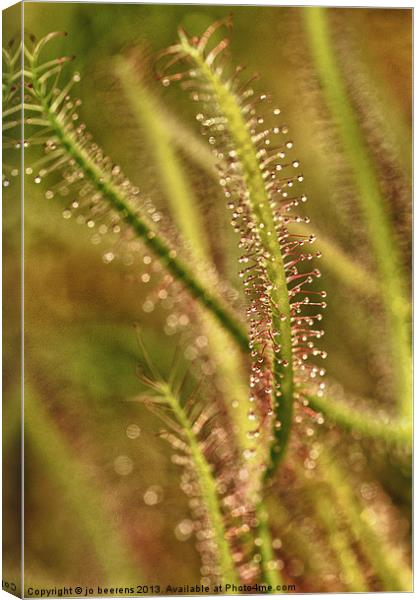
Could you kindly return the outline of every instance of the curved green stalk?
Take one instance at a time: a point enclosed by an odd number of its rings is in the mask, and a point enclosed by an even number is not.
[[[303,13],[316,67],[322,84],[322,89],[337,127],[342,143],[351,166],[360,204],[364,212],[366,223],[380,278],[380,289],[389,324],[392,350],[396,374],[396,392],[401,414],[408,417],[412,415],[411,380],[411,357],[408,324],[409,316],[404,298],[404,286],[401,264],[390,221],[385,209],[385,200],[382,195],[375,167],[367,148],[353,107],[348,96],[345,83],[334,54],[328,24],[326,9],[319,7],[304,9]]]
[[[247,350],[248,342],[244,331],[241,326],[223,305],[222,301],[213,295],[194,275],[182,261],[178,259],[166,241],[144,220],[137,213],[129,204],[118,186],[113,183],[111,179],[89,155],[70,132],[66,129],[63,123],[51,108],[50,103],[44,93],[36,71],[36,67],[32,59],[31,77],[34,91],[43,109],[44,116],[60,143],[80,167],[96,188],[100,192],[106,197],[112,206],[143,241],[150,250],[158,257],[168,270],[177,280],[181,281],[193,296],[216,317],[221,324],[232,336],[242,349]]]
[[[52,128],[60,141],[95,185],[110,201],[112,205],[143,240],[147,245],[162,261],[176,278],[182,281],[188,289],[216,318],[229,332],[242,349],[249,351],[249,341],[241,325],[227,311],[221,304],[219,300],[210,294],[204,285],[195,279],[186,266],[174,257],[170,248],[129,206],[119,189],[105,175],[73,137],[65,129],[43,97],[34,73],[33,80],[34,87],[44,108],[45,115],[48,119]],[[284,399],[291,399],[288,403],[284,402],[280,403],[278,418],[283,424],[282,432],[289,430],[291,424],[292,406],[292,371],[287,367],[288,380],[284,377],[283,384],[288,384],[288,394],[284,394]],[[281,336],[284,340],[287,332],[290,340],[290,325],[289,320],[280,323],[281,329]],[[230,98],[231,94],[227,91],[227,97],[234,113],[241,110]],[[326,415],[333,412],[333,405],[326,406],[324,402],[322,410]],[[283,312],[289,312],[288,292],[285,303],[279,304],[284,306]],[[247,132],[246,126],[240,113],[238,124],[243,126]],[[283,357],[291,356],[291,348],[290,343]],[[258,159],[254,155],[249,168],[255,166],[254,161]],[[256,182],[255,193],[264,180]],[[273,451],[275,459],[279,460],[280,454]],[[282,272],[282,283],[286,286]]]
[[[411,591],[411,571],[395,550],[383,541],[374,524],[370,522],[364,517],[365,513],[362,506],[355,496],[353,486],[350,480],[341,468],[336,459],[327,448],[323,445],[318,461],[324,481],[330,484],[334,498],[341,508],[354,538],[358,542],[365,557],[371,565],[386,591]]]
[[[281,548],[282,546],[282,536],[286,532],[286,554],[293,555],[298,555],[311,572],[318,574],[322,574],[322,569],[324,569],[324,559],[318,560],[318,541],[308,536],[300,530],[301,520],[295,517],[280,498],[272,495],[266,499],[271,521],[275,529],[281,536]],[[288,534],[288,530],[292,527],[292,534]]]
[[[59,484],[78,516],[89,540],[94,548],[95,554],[100,566],[103,570],[107,583],[115,583],[115,576],[121,583],[145,581],[137,565],[130,563],[129,553],[118,533],[111,525],[111,521],[103,509],[103,499],[95,496],[95,486],[90,485],[88,481],[77,466],[77,462],[70,449],[64,441],[54,422],[50,417],[33,390],[26,385],[25,396],[25,433],[33,449],[42,461],[42,466],[46,468],[54,481]]]
[[[191,44],[185,35],[180,31],[180,41],[183,52],[193,60],[212,90],[220,112],[226,120],[228,128],[242,172],[252,210],[257,219],[258,233],[269,258],[266,267],[269,279],[272,283],[271,298],[272,303],[279,310],[272,315],[274,331],[280,334],[281,350],[274,353],[274,377],[277,385],[281,390],[281,402],[274,396],[275,420],[281,423],[280,429],[274,428],[274,441],[270,447],[269,463],[263,475],[266,480],[272,476],[285,452],[291,429],[294,389],[293,361],[290,305],[285,270],[281,253],[277,240],[277,233],[268,195],[260,167],[256,149],[237,97],[216,71],[209,66],[200,50]],[[262,542],[261,549],[264,573],[268,581],[276,584],[280,583],[278,570],[268,568],[272,561],[272,543],[265,510],[262,503],[257,508],[259,515],[259,534]]]
[[[270,449],[270,464],[266,470],[265,477],[271,477],[285,452],[291,428],[293,407],[294,387],[292,340],[289,297],[283,259],[277,240],[277,233],[269,198],[260,167],[256,149],[252,137],[237,96],[230,88],[229,84],[223,81],[220,75],[206,61],[202,51],[191,43],[184,33],[179,31],[180,43],[184,55],[190,57],[212,90],[220,112],[224,116],[238,159],[248,194],[248,199],[257,222],[258,232],[263,246],[269,258],[265,263],[269,279],[272,284],[271,297],[272,304],[279,309],[272,316],[274,331],[278,333],[281,341],[281,349],[274,357],[274,377],[281,390],[281,400],[279,404],[274,397],[276,419],[282,424],[279,429],[274,429],[275,440]]]
[[[202,497],[214,535],[218,551],[218,558],[221,569],[221,583],[224,585],[228,583],[238,584],[238,580],[233,559],[227,538],[215,480],[211,466],[205,457],[195,433],[194,429],[179,400],[169,385],[164,383],[158,383],[158,390],[162,399],[172,410],[175,418],[181,427],[182,434],[188,445],[201,492]]]
[[[45,113],[57,137],[83,170],[96,186],[108,199],[112,205],[132,227],[137,234],[162,261],[176,278],[182,281],[193,296],[214,315],[215,319],[228,331],[242,350],[249,352],[249,340],[242,325],[227,310],[218,299],[214,297],[208,289],[192,275],[187,267],[173,255],[172,250],[162,238],[130,208],[118,187],[113,184],[71,135],[65,129],[64,125],[58,119],[43,96],[42,91],[37,82],[36,74],[32,68],[33,84]],[[321,409],[326,416],[330,412],[324,403]]]
[[[357,592],[362,591],[368,591],[368,587],[363,576],[362,570],[351,547],[352,542],[346,532],[341,530],[341,524],[335,512],[336,508],[325,494],[317,489],[317,484],[311,487],[312,494],[310,502],[315,513],[320,520],[328,535],[328,540],[345,577],[347,588],[351,591]],[[286,550],[292,555],[292,551],[296,552],[308,567],[319,577],[329,563],[319,545],[319,539],[302,534],[294,527],[292,531],[292,536],[287,542]],[[279,499],[275,497],[275,504],[269,507],[272,514],[272,519],[276,525],[279,532],[284,531],[295,523],[295,518],[289,511],[284,504],[278,504]],[[302,467],[297,467],[299,476],[304,479],[305,472]]]
[[[156,108],[156,102],[144,83],[140,81],[136,72],[128,60],[120,59],[116,61],[115,73],[120,80],[125,94],[145,136],[154,159],[171,212],[178,229],[185,239],[190,242],[191,252],[197,260],[205,265],[210,263],[211,258],[206,238],[205,228],[190,186],[178,157],[173,148],[173,141],[167,120],[161,118],[161,110]],[[241,376],[242,364],[235,348],[231,347],[222,328],[207,313],[202,315],[202,321],[213,359],[216,363],[220,374],[220,387],[224,391],[233,429],[236,434],[241,456],[252,456],[250,450],[254,443],[248,436],[249,426],[248,413],[249,409],[248,392]],[[260,518],[261,525],[259,531],[263,543],[261,548],[262,560],[261,566],[266,577],[273,586],[280,582],[278,573],[268,566],[273,564],[270,535],[266,518]],[[252,460],[253,464],[260,457],[257,452]],[[209,151],[209,164],[213,165],[212,155]],[[253,485],[251,482],[248,492],[252,494]],[[251,471],[250,459],[245,461]]]
[[[374,273],[367,270],[362,264],[346,254],[338,244],[322,234],[318,236],[312,226],[307,226],[303,224],[293,224],[294,232],[305,234],[313,234],[317,236],[314,247],[322,253],[322,263],[329,272],[346,286],[371,297],[376,296],[380,290],[378,282]],[[215,159],[207,144],[203,143],[197,136],[169,113],[166,107],[159,105],[158,110],[159,122],[172,144],[184,153],[197,166],[205,171],[218,182],[219,174],[215,167]],[[410,310],[409,304],[405,299],[405,310]],[[140,102],[137,95],[134,102]],[[156,111],[152,114],[156,117]]]
[[[347,406],[342,402],[314,395],[306,395],[302,392],[304,396],[309,402],[311,408],[326,415],[329,420],[335,423],[343,429],[349,431],[355,432],[367,438],[376,439],[391,444],[399,444],[407,447],[411,447],[412,441],[412,426],[409,421],[393,420],[386,420],[366,411],[361,411],[351,406]]]

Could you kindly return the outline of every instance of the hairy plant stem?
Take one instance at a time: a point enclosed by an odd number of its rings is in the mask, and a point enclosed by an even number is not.
[[[175,254],[166,241],[144,220],[137,213],[129,204],[121,191],[91,158],[52,110],[42,91],[34,69],[32,69],[32,81],[34,90],[44,110],[44,115],[60,143],[80,167],[85,175],[92,181],[98,191],[102,193],[109,201],[111,205],[142,240],[145,244],[160,260],[171,274],[187,288],[192,295],[205,307],[210,310],[220,323],[231,335],[243,350],[248,350],[248,341],[242,327],[223,305],[221,301],[209,292],[180,259],[176,258]]]
[[[409,420],[386,420],[366,411],[359,411],[355,407],[346,405],[342,402],[314,395],[306,395],[302,392],[305,397],[309,402],[310,407],[319,412],[325,414],[330,421],[335,423],[344,430],[356,432],[366,438],[376,439],[389,444],[403,445],[405,447],[411,447],[412,443],[412,426]]]
[[[249,352],[249,340],[242,325],[222,306],[221,302],[210,293],[205,286],[198,281],[184,264],[172,255],[172,250],[162,238],[130,208],[119,189],[110,181],[72,136],[66,132],[63,125],[49,109],[41,95],[39,99],[43,102],[45,114],[48,118],[54,133],[68,152],[100,191],[108,198],[114,208],[133,229],[136,233],[163,263],[175,278],[182,282],[192,295],[207,309],[212,313],[217,320],[229,333],[242,350]],[[281,401],[281,407],[278,411],[278,417],[289,431],[291,425],[292,411],[290,406],[284,408]],[[337,414],[332,402],[327,404],[323,400],[321,411],[328,416],[335,417],[338,424],[343,425],[344,418],[337,418]],[[362,425],[362,420],[352,419],[353,414],[345,413],[352,429],[364,433],[365,429]],[[315,409],[314,402],[320,402],[312,396],[307,396]],[[284,447],[281,454],[273,452],[277,462],[285,449]],[[34,89],[36,82],[34,78]]]
[[[295,232],[307,235],[313,233],[317,236],[314,247],[322,253],[322,264],[327,271],[347,287],[367,295],[369,297],[376,297],[380,290],[378,282],[374,273],[367,270],[360,262],[354,261],[353,257],[348,256],[342,248],[334,241],[326,237],[323,233],[317,234],[313,227],[297,223],[292,226]],[[169,113],[166,107],[158,105],[159,122],[171,142],[175,146],[194,164],[218,182],[219,174],[215,167],[215,159],[207,144],[203,142],[191,131]],[[405,299],[405,310],[410,310],[409,302]],[[134,101],[139,102],[138,96]]]
[[[173,142],[166,122],[161,120],[161,110],[150,90],[136,71],[134,61],[128,57],[116,59],[115,74],[119,79],[131,109],[136,118],[154,160],[154,164],[158,172],[160,185],[168,202],[173,219],[184,240],[189,244],[191,254],[204,273],[212,261],[206,230],[192,189],[181,162],[173,146]],[[202,309],[200,315],[212,359],[217,366],[217,378],[219,387],[223,393],[230,420],[242,454],[252,446],[247,434],[249,427],[247,416],[249,409],[248,392],[244,377],[242,357],[237,348],[232,343],[225,331],[209,312]]]
[[[318,553],[319,547],[319,540],[307,536],[305,532],[301,531],[302,519],[296,519],[294,514],[285,504],[283,500],[276,495],[271,495],[267,502],[273,526],[281,534],[281,548],[285,537],[286,545],[286,554],[291,555],[297,553],[302,560],[307,570],[319,576],[324,576],[326,566],[323,555]]]
[[[385,199],[382,194],[376,170],[366,144],[354,109],[348,96],[345,82],[338,65],[333,49],[328,22],[327,9],[316,7],[304,9],[303,13],[316,67],[322,84],[323,92],[336,125],[347,157],[351,166],[360,204],[365,216],[366,224],[374,254],[379,275],[382,300],[387,315],[396,379],[396,394],[401,415],[411,419],[412,412],[411,379],[411,358],[408,323],[409,315],[404,297],[404,284],[400,258],[395,242],[391,224],[385,209]]]
[[[144,83],[139,78],[129,60],[117,60],[115,72],[121,83],[126,96],[144,134],[154,158],[154,163],[158,171],[164,192],[177,227],[184,239],[190,242],[191,254],[204,265],[209,264],[212,260],[206,239],[207,235],[191,188],[186,177],[181,163],[173,148],[173,143],[168,132],[167,124],[160,119],[161,112],[156,110],[156,102]],[[209,341],[210,352],[220,374],[219,383],[226,399],[233,429],[236,434],[241,457],[245,456],[253,446],[252,440],[248,438],[249,424],[247,416],[250,409],[247,388],[244,384],[241,371],[243,366],[235,348],[231,347],[224,331],[208,312],[202,315],[203,326]],[[261,553],[262,557],[261,566],[263,579],[275,589],[281,581],[273,556],[267,513],[262,501],[258,501],[257,512],[259,523],[259,534],[262,540]],[[247,468],[252,472],[252,464],[260,458],[257,452],[253,459],[245,461]],[[251,498],[253,485],[249,481],[248,492]],[[221,356],[220,348],[224,349]]]
[[[162,262],[176,279],[183,282],[188,291],[206,308],[229,334],[243,351],[249,352],[249,340],[243,326],[222,304],[218,299],[211,294],[205,285],[198,281],[186,266],[180,260],[173,256],[172,250],[162,237],[149,227],[127,203],[126,199],[119,189],[106,176],[66,129],[63,123],[59,121],[47,102],[37,79],[36,73],[33,68],[29,73],[38,99],[43,107],[46,116],[56,136],[84,172],[109,201],[111,205],[124,219],[131,226],[135,232]],[[322,412],[327,416],[334,413],[332,402],[328,406],[323,401]],[[359,425],[360,421],[356,420],[350,425],[355,431]],[[291,417],[291,411],[289,411],[289,424]],[[308,397],[311,403],[313,398]]]
[[[272,288],[270,293],[272,304],[277,307],[272,316],[274,331],[279,334],[281,350],[274,353],[273,361],[274,367],[275,388],[281,390],[281,402],[274,396],[276,419],[282,424],[279,430],[274,428],[274,441],[270,449],[270,462],[265,473],[266,478],[271,477],[285,452],[291,428],[293,407],[294,387],[293,359],[289,296],[283,260],[277,238],[277,232],[270,204],[270,199],[266,189],[255,147],[238,99],[229,86],[206,61],[201,50],[190,43],[186,35],[181,31],[179,32],[182,51],[193,60],[212,90],[218,104],[220,113],[225,117],[241,169],[243,178],[247,189],[249,201],[258,226],[258,233],[264,248],[269,255],[265,265]]]
[[[178,399],[168,384],[161,383],[159,387],[161,391],[162,398],[166,402],[173,412],[176,419],[182,429],[182,434],[185,438],[189,447],[202,497],[215,538],[218,551],[218,558],[221,569],[221,583],[224,585],[228,583],[238,584],[238,579],[230,548],[228,543],[215,479],[210,465],[202,452],[200,444],[194,432],[193,428]]]
[[[281,348],[280,352],[274,352],[273,360],[275,385],[274,394],[275,419],[281,423],[281,428],[273,430],[274,440],[269,449],[269,461],[262,478],[266,480],[272,476],[285,452],[292,424],[294,385],[291,327],[289,298],[284,265],[279,245],[277,241],[277,234],[269,199],[260,168],[255,147],[237,97],[207,63],[202,53],[190,43],[185,34],[179,32],[182,49],[194,62],[212,89],[221,113],[226,119],[229,132],[235,148],[248,194],[249,202],[257,221],[258,232],[264,248],[269,254],[266,267],[269,279],[272,284],[271,302],[277,308],[272,317],[274,331],[280,334]],[[257,508],[259,519],[259,529],[264,575],[268,582],[276,586],[280,583],[278,570],[268,568],[272,561],[272,542],[266,513],[262,500]],[[277,402],[275,391],[281,389],[281,401]]]

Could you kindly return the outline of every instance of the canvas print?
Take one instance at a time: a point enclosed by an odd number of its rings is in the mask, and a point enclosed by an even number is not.
[[[412,454],[411,239],[412,9],[96,3],[24,2],[3,11],[3,589],[15,595],[35,598],[411,591]]]

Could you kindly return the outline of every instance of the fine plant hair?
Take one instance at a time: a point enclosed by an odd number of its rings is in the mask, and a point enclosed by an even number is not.
[[[231,489],[234,479],[232,462],[234,457],[230,456],[225,432],[217,420],[216,408],[211,404],[201,405],[194,396],[183,398],[182,388],[185,378],[183,373],[178,373],[176,367],[171,369],[170,379],[166,382],[149,358],[140,335],[139,340],[145,372],[141,373],[141,379],[151,392],[142,398],[147,407],[160,417],[168,429],[161,431],[160,435],[168,441],[175,452],[171,460],[183,467],[182,488],[193,501],[193,515],[202,535],[199,542],[200,553],[210,569],[207,575],[212,582],[220,580],[222,584],[238,583],[236,570],[239,566],[234,563],[230,547],[231,537],[238,536],[234,526],[227,530],[223,513],[220,490],[226,495],[230,493],[228,504],[232,510],[238,510],[238,506],[231,506],[231,499],[236,504],[234,485],[232,496]],[[221,466],[213,464],[216,455]],[[210,455],[212,463],[208,460]]]
[[[356,115],[347,97],[344,79],[330,49],[330,40],[326,15],[320,7],[306,12],[306,25],[315,62],[329,108],[335,117],[342,144],[346,151],[354,178],[357,195],[365,220],[380,277],[381,296],[388,320],[391,325],[391,342],[393,350],[394,364],[399,363],[396,373],[398,396],[400,405],[399,412],[403,418],[410,419],[412,413],[409,333],[407,325],[408,309],[404,300],[404,288],[400,258],[388,217],[384,209],[385,205],[376,168],[370,153],[363,140],[362,132],[357,122]]]
[[[258,104],[268,99],[266,93],[256,98],[250,82],[242,81],[239,68],[232,72],[223,67],[224,51],[228,45],[228,39],[224,38],[209,50],[213,37],[219,28],[230,24],[221,21],[208,28],[200,39],[190,41],[184,32],[180,31],[180,43],[161,53],[160,59],[169,57],[162,78],[163,86],[181,79],[190,90],[193,99],[203,104],[204,111],[196,117],[207,130],[210,142],[217,150],[220,163],[220,181],[233,214],[233,226],[240,235],[241,261],[243,268],[240,274],[249,298],[250,346],[252,358],[251,398],[257,407],[259,426],[263,428],[268,416],[274,415],[272,433],[268,433],[269,462],[266,466],[266,476],[272,474],[285,451],[291,427],[294,400],[298,397],[297,383],[324,374],[324,370],[308,363],[308,359],[319,355],[325,357],[316,347],[312,340],[321,337],[323,331],[313,328],[314,323],[322,318],[320,313],[301,314],[303,308],[324,308],[326,292],[306,288],[320,273],[317,269],[299,270],[299,264],[313,260],[313,254],[301,252],[302,245],[313,242],[315,237],[289,233],[288,223],[303,221],[290,211],[306,200],[305,194],[293,191],[303,176],[288,171],[299,168],[299,161],[286,158],[292,143],[285,137],[289,129],[280,123],[267,128],[263,117],[257,116]],[[167,72],[181,61],[186,62],[183,71]],[[278,118],[281,111],[275,107],[272,114]]]
[[[390,228],[380,207],[378,188],[365,164],[358,171],[358,185],[370,231],[382,283],[375,282],[361,264],[353,264],[334,242],[318,240],[309,227],[309,218],[298,216],[298,207],[307,200],[299,161],[293,156],[293,145],[280,111],[267,94],[255,91],[253,78],[246,77],[242,67],[232,67],[228,55],[230,18],[216,22],[197,38],[180,29],[178,42],[158,54],[154,67],[163,89],[178,81],[199,107],[196,118],[208,142],[208,148],[191,132],[191,159],[204,164],[210,177],[216,177],[226,199],[234,231],[239,235],[240,272],[245,294],[244,310],[229,300],[228,289],[215,268],[194,194],[175,148],[182,136],[174,142],[168,123],[182,131],[174,116],[162,109],[162,120],[157,119],[153,95],[139,70],[135,54],[116,58],[113,65],[124,95],[140,125],[149,133],[144,142],[156,165],[173,227],[94,141],[79,117],[81,101],[73,97],[73,87],[80,79],[78,72],[67,78],[71,58],[62,57],[42,62],[44,47],[63,33],[51,33],[38,42],[29,37],[22,47],[4,49],[3,124],[7,148],[19,147],[19,130],[25,124],[25,144],[32,163],[25,162],[26,174],[39,186],[46,185],[45,198],[71,197],[62,214],[67,219],[73,216],[117,244],[145,248],[195,303],[195,320],[208,340],[208,355],[216,367],[221,400],[185,390],[186,375],[176,363],[167,377],[163,376],[139,335],[141,382],[148,388],[139,400],[166,425],[160,434],[173,449],[172,461],[182,468],[181,486],[190,501],[203,577],[212,583],[265,582],[278,591],[286,580],[278,557],[292,557],[292,544],[313,562],[313,543],[298,526],[289,548],[281,546],[275,534],[302,511],[310,497],[319,539],[345,580],[347,591],[370,591],[371,583],[365,572],[366,564],[385,590],[409,590],[410,572],[403,557],[360,516],[366,508],[350,487],[344,468],[332,458],[337,449],[332,439],[317,433],[319,423],[344,435],[350,431],[367,443],[379,444],[398,461],[411,454],[411,435],[404,303],[396,275],[397,256]],[[400,412],[396,419],[364,411],[343,392],[325,391],[324,351],[318,347],[326,292],[318,285],[319,271],[316,263],[323,253],[335,274],[350,273],[353,285],[368,288],[369,294],[387,296],[386,308],[394,330],[393,345],[401,351],[405,370],[400,375]],[[307,23],[319,69],[326,81],[329,70],[334,71],[321,13],[309,12]],[[362,137],[341,86],[324,90],[332,105],[337,96],[347,111],[342,135],[353,158],[355,141]],[[51,426],[35,394],[28,401],[38,434]],[[95,544],[100,537],[92,518],[96,505],[92,498],[86,522]],[[70,473],[71,460],[53,432],[53,444]],[[17,169],[6,167],[2,184],[8,188]],[[286,487],[282,480],[284,463],[296,476]],[[249,392],[242,376],[245,361],[250,361]],[[311,480],[304,475],[306,464],[313,474]],[[117,555],[120,542],[112,530]],[[218,348],[228,349],[225,361]],[[42,455],[39,434],[34,440]],[[273,493],[279,505],[271,509]],[[392,250],[383,256],[382,245]],[[383,507],[391,503],[383,496]],[[110,574],[112,565],[104,564]]]
[[[115,59],[115,75],[121,84],[122,92],[126,97],[140,129],[144,132],[142,144],[151,151],[159,175],[158,179],[170,208],[170,214],[183,240],[189,244],[189,252],[194,261],[204,268],[212,261],[205,231],[205,225],[187,174],[171,142],[169,134],[171,127],[163,117],[164,109],[158,104],[147,86],[147,72],[142,54],[132,51],[128,55]],[[199,316],[203,331],[208,339],[210,354],[216,365],[216,373],[220,373],[219,386],[225,397],[229,399],[227,407],[230,412],[237,440],[243,452],[248,452],[250,441],[248,437],[247,413],[250,409],[243,400],[246,394],[245,383],[241,361],[241,354],[224,330],[207,310],[202,309]],[[193,149],[192,156],[206,156],[205,149],[200,151],[194,137],[188,135],[186,146]],[[176,139],[184,139],[184,131],[179,131]],[[228,351],[221,356],[219,350],[220,346]],[[208,280],[207,285],[216,285],[215,281]],[[212,162],[210,154],[210,166]]]

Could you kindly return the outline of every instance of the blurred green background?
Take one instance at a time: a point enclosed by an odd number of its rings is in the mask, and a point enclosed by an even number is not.
[[[133,323],[140,322],[150,352],[166,370],[180,338],[163,333],[168,313],[161,307],[149,314],[142,309],[152,284],[139,281],[141,266],[129,267],[120,260],[105,265],[102,257],[112,246],[112,242],[93,243],[89,229],[61,218],[66,199],[45,199],[47,185],[37,186],[27,177],[25,205],[26,391],[30,403],[25,465],[25,572],[28,585],[172,583],[198,582],[199,560],[189,528],[188,501],[179,488],[179,469],[171,463],[169,446],[156,435],[162,424],[139,403],[126,401],[141,393],[141,385],[135,373],[139,355]],[[357,289],[325,261],[321,266],[329,303],[323,321],[326,332],[322,347],[328,352],[327,373],[336,390],[369,399],[369,408],[393,412],[395,394],[384,312],[373,290],[377,273],[350,173],[316,79],[303,20],[303,8],[95,4],[80,3],[25,3],[25,29],[39,38],[51,31],[69,32],[49,49],[51,55],[76,55],[68,70],[79,69],[83,78],[74,93],[82,99],[81,118],[96,141],[166,216],[169,210],[145,140],[118,85],[113,59],[134,46],[140,47],[147,64],[156,52],[174,42],[180,25],[191,34],[200,34],[211,22],[232,12],[234,19],[231,47],[232,61],[260,74],[256,88],[270,93],[280,106],[304,174],[309,203],[304,208],[317,235],[338,246],[351,262],[371,274],[371,282]],[[335,47],[367,142],[373,154],[402,256],[407,285],[410,271],[411,26],[411,10],[333,9],[328,11]],[[342,446],[348,448],[347,465],[364,483],[372,480],[396,512],[388,531],[398,530],[399,544],[408,544],[410,512],[409,468],[404,469],[381,448],[341,434]],[[220,272],[239,291],[236,240],[230,229],[224,197],[208,174],[186,158],[184,162],[203,213],[208,216],[208,232],[213,258]],[[313,566],[300,551],[297,541],[303,518],[310,518],[310,507],[302,510],[284,529],[277,525],[289,581],[296,582],[298,591],[345,591],[334,564]],[[161,103],[199,136],[193,105],[177,85],[165,91],[156,81],[150,68],[149,86]]]

